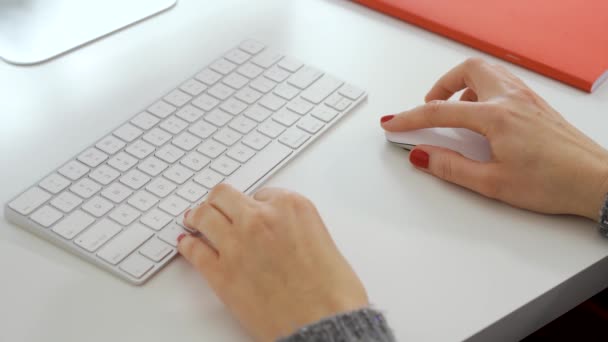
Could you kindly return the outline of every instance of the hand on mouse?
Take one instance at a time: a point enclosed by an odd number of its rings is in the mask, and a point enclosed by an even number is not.
[[[179,252],[205,277],[212,288],[232,313],[257,341],[270,341],[289,334],[301,327],[326,317],[368,306],[366,291],[357,276],[338,250],[313,204],[302,196],[283,190],[266,188],[249,197],[226,185],[219,185],[209,195],[205,202],[185,215],[184,223],[188,227],[200,231],[214,248],[200,238],[189,235],[181,238],[178,244]]]
[[[580,215],[596,221],[599,217],[599,210],[608,191],[608,152],[570,124],[556,111],[519,79],[500,66],[491,65],[479,59],[470,59],[450,71],[439,80],[426,96],[426,104],[394,116],[382,117],[382,127],[388,131],[405,131],[435,127],[451,127],[466,128],[482,134],[489,140],[492,151],[492,161],[485,163],[472,161],[451,150],[425,145],[416,147],[410,154],[410,160],[418,168],[438,177],[515,206],[543,213]],[[466,88],[459,101],[447,101],[454,93]]]

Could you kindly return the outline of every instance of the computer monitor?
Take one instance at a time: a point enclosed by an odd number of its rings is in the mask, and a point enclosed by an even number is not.
[[[105,36],[171,8],[176,4],[177,0],[22,0],[0,0],[0,58],[12,64],[24,65],[41,63]]]

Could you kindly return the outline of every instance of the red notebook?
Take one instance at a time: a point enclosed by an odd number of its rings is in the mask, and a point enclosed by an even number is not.
[[[598,88],[600,84],[608,78],[608,0],[493,0],[353,0],[359,3],[468,45],[586,91],[591,92]]]

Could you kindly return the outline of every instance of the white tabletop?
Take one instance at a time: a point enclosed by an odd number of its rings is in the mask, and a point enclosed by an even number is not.
[[[364,281],[374,305],[386,313],[399,341],[515,340],[521,338],[603,288],[608,280],[608,242],[599,237],[592,222],[572,217],[550,217],[515,209],[440,181],[410,167],[406,153],[385,143],[378,117],[420,104],[426,91],[440,75],[469,56],[483,56],[496,63],[504,63],[459,44],[342,0],[206,1],[182,0],[174,9],[48,63],[26,68],[0,63],[0,116],[1,203],[16,194],[194,73],[223,52],[249,36],[320,67],[369,91],[369,100],[277,174],[268,184],[300,191],[316,203],[338,245]],[[143,287],[134,287],[3,220],[0,225],[0,339],[4,341],[239,341],[248,339],[201,278],[179,257]],[[583,131],[607,147],[605,117],[608,106],[608,85],[590,95],[515,66],[507,65]]]

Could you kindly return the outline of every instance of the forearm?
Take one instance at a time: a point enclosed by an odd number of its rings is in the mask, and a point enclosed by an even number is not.
[[[312,342],[333,341],[356,342],[394,342],[396,341],[383,315],[379,312],[369,308],[359,310],[342,314],[324,319],[300,329],[291,336],[281,338],[276,342]]]

